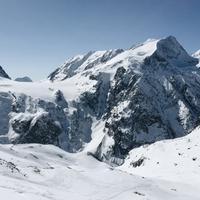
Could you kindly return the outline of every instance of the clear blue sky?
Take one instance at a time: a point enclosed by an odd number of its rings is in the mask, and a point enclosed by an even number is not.
[[[0,0],[0,65],[2,65],[12,78],[27,75],[36,80],[45,78],[47,75],[61,64],[69,57],[77,54],[84,53],[90,50],[101,50],[115,48],[127,48],[136,43],[141,42],[149,38],[157,38],[164,37],[168,35],[174,35],[190,53],[200,48],[200,0]]]

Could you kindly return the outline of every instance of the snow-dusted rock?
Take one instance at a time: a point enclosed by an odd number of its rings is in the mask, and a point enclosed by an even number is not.
[[[62,133],[64,134],[67,128],[66,125],[67,120],[64,112],[62,108],[52,102],[48,102],[38,99],[32,99],[31,97],[24,95],[15,96],[15,101],[14,99],[12,106],[12,111],[10,114],[10,127],[8,137],[11,142],[16,143],[35,143],[50,144],[54,144],[59,146],[59,137]]]
[[[25,113],[23,117],[20,113],[20,115],[15,116],[15,118],[11,121],[12,131],[15,131],[15,134],[19,134],[17,136],[13,138],[13,133],[10,137],[11,141],[14,143],[34,143],[49,144],[53,144],[58,145],[58,136],[61,134],[62,130],[60,124],[52,119],[51,118],[48,113],[38,113],[38,114],[31,116],[33,115],[28,115],[28,118]]]
[[[12,105],[12,99],[13,99],[11,94],[4,92],[0,92],[0,143],[3,143],[8,140],[4,137],[8,132],[9,128],[9,118],[8,114],[11,112],[12,108],[11,109]]]

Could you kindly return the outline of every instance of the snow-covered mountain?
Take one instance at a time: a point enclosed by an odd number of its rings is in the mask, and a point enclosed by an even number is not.
[[[132,149],[141,145],[154,142],[159,140],[180,137],[188,133],[192,130],[199,124],[200,104],[200,73],[197,67],[198,60],[188,55],[187,53],[174,37],[171,36],[164,39],[158,40],[150,40],[126,50],[101,51],[91,52],[82,56],[77,56],[69,60],[49,76],[49,80],[30,83],[22,83],[4,79],[0,83],[2,101],[6,106],[0,108],[1,117],[4,125],[0,130],[2,143],[31,143],[54,144],[69,152],[77,152],[85,149],[99,159],[114,164],[122,164],[126,156]]]
[[[200,48],[199,50],[195,52],[192,56],[200,60]],[[200,67],[200,63],[196,66]]]
[[[90,52],[84,55],[79,55],[67,60],[61,67],[52,72],[46,80],[35,82],[19,82],[11,80],[1,67],[0,90],[0,148],[0,189],[1,195],[11,199],[63,199],[68,196],[72,199],[156,199],[170,199],[193,200],[200,199],[199,192],[199,157],[198,148],[200,105],[200,72],[198,66],[198,55],[190,56],[174,37],[170,36],[161,40],[149,39],[143,43],[124,50],[120,49],[115,50]],[[104,161],[106,164],[98,161]]]
[[[31,78],[30,78],[26,76],[24,77],[19,77],[15,79],[15,81],[22,82],[32,82]]]

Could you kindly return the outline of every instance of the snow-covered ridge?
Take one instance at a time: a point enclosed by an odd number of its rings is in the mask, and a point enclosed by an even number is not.
[[[172,65],[177,66],[183,67],[194,66],[198,64],[198,60],[190,56],[185,50],[178,42],[175,37],[171,36],[163,39],[149,39],[143,43],[142,43],[131,48],[126,50],[119,49],[115,50],[103,51],[90,52],[84,55],[79,55],[69,59],[59,68],[50,74],[48,78],[52,81],[59,81],[64,80],[73,76],[79,73],[93,73],[101,71],[102,72],[107,72],[112,74],[116,72],[116,69],[122,66],[126,69],[135,67],[135,69],[148,57],[154,54],[161,58],[159,59],[164,59]]]
[[[200,67],[200,48],[199,50],[192,54],[192,56],[198,59],[199,59],[199,64],[196,66]]]
[[[78,55],[67,60],[61,67],[57,69],[48,76],[49,80],[53,81],[58,80],[56,81],[62,80],[66,80],[64,79],[69,78],[78,73],[83,72],[83,71],[91,68],[96,65],[105,63],[106,62],[122,52],[124,51],[121,49],[115,49],[117,50],[100,51],[88,52],[87,54],[83,55]]]
[[[95,72],[100,71],[104,72],[106,71],[111,74],[116,72],[116,70],[119,66],[130,67],[131,63],[136,62],[141,62],[147,57],[153,54],[153,53],[156,49],[156,45],[158,41],[159,40],[153,39],[149,40],[148,40],[141,44],[136,46],[133,48],[126,50],[119,49],[106,51],[102,51],[90,52],[84,55],[78,55],[74,57],[67,60],[61,67],[57,69],[48,76],[48,79],[52,81],[59,81],[64,80],[73,76],[79,73],[90,72]]]

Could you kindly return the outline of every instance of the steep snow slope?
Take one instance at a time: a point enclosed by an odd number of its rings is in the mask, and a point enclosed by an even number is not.
[[[145,145],[130,151],[128,156],[126,159],[124,164],[117,169],[119,169],[132,174],[151,178],[156,177],[159,179],[176,182],[185,183],[196,186],[200,185],[200,150],[200,127],[198,127],[188,135],[184,137],[171,140],[160,141],[150,145]]]
[[[98,200],[96,199],[107,200],[109,199],[118,200],[124,199],[129,200],[145,200],[149,199],[158,200],[190,200],[188,199],[196,200],[200,198],[199,189],[199,184],[178,181],[176,182],[159,179],[155,176],[149,178],[142,176],[131,175],[109,166],[96,160],[92,157],[82,153],[72,154],[67,153],[53,146],[47,145],[30,144],[28,145],[0,145],[0,191],[2,199],[23,200],[31,200],[33,199],[48,200],[46,199],[59,200],[69,199],[74,200]],[[165,157],[169,156],[166,152]],[[199,175],[199,171],[197,171],[197,176]],[[181,177],[184,177],[183,172]]]
[[[192,56],[198,59],[199,59],[199,62],[200,60],[200,50],[199,50],[195,52]],[[200,62],[199,63],[197,66],[200,67]]]

